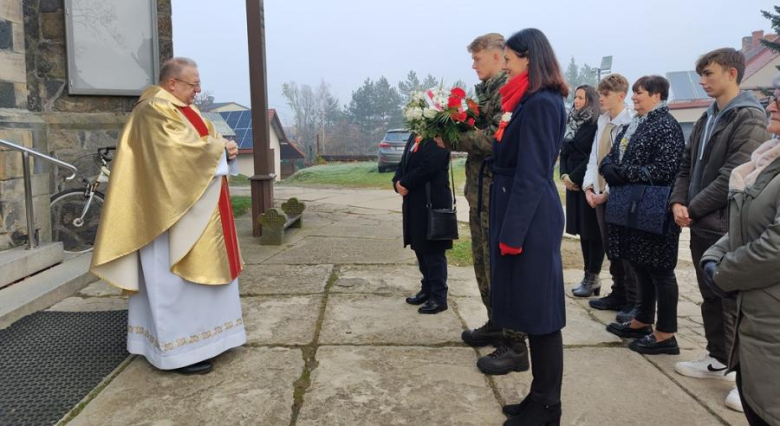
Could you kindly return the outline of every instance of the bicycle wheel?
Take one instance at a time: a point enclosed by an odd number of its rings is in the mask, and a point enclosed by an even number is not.
[[[100,217],[104,201],[104,194],[96,191],[92,199],[89,209],[84,217],[81,226],[76,226],[74,220],[81,217],[88,199],[83,189],[70,189],[53,195],[50,202],[51,214],[52,242],[63,242],[65,252],[72,253],[84,253],[92,250],[96,236]]]

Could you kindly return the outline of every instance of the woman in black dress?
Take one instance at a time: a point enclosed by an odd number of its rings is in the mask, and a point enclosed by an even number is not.
[[[427,239],[428,203],[427,193],[429,190],[432,207],[437,209],[452,208],[452,198],[448,175],[450,152],[440,147],[433,140],[417,142],[415,135],[411,135],[392,181],[396,192],[403,196],[403,226],[404,246],[411,246],[417,257],[420,270],[423,276],[421,283],[421,290],[414,296],[407,298],[406,302],[413,305],[423,305],[417,311],[422,314],[435,314],[447,309],[447,262],[445,251],[452,248],[452,241],[431,241]]]
[[[576,297],[587,297],[600,294],[600,283],[599,276],[605,255],[597,220],[595,210],[588,205],[582,186],[597,129],[597,121],[599,114],[598,92],[591,85],[582,85],[576,88],[573,108],[569,112],[566,131],[560,155],[560,177],[566,187],[566,233],[573,235],[579,235],[584,265],[584,277],[573,291]]]

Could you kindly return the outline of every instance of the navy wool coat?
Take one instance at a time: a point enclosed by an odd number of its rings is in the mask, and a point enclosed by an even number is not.
[[[430,186],[432,208],[452,208],[452,194],[450,189],[448,172],[450,153],[445,149],[438,147],[435,142],[431,140],[422,142],[417,151],[413,153],[411,149],[414,143],[414,135],[407,143],[400,163],[392,180],[394,189],[396,181],[410,191],[403,199],[403,228],[404,246],[410,246],[416,252],[428,253],[445,251],[452,248],[452,241],[427,241],[427,225],[428,215],[426,191],[426,184]]]
[[[494,322],[499,326],[535,335],[555,332],[565,327],[565,303],[561,254],[560,250],[564,224],[564,216],[560,198],[553,178],[555,165],[565,132],[566,116],[562,95],[549,90],[542,90],[525,96],[515,110],[501,142],[493,141],[494,156],[492,168],[494,175],[490,201],[490,221],[491,303]],[[518,255],[501,255],[499,243],[524,250]]]

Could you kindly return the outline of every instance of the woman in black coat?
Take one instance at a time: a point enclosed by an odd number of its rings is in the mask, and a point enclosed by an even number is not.
[[[597,121],[599,114],[598,94],[593,86],[581,85],[575,89],[574,105],[568,116],[567,126],[559,161],[561,179],[566,187],[566,232],[572,235],[579,235],[584,265],[584,277],[572,293],[578,297],[587,297],[600,294],[600,283],[599,276],[605,254],[595,210],[587,203],[585,195],[581,188],[589,160],[597,127]]]
[[[553,177],[566,126],[566,113],[563,100],[568,90],[553,50],[544,34],[537,29],[524,29],[507,40],[504,51],[509,82],[501,88],[503,117],[493,144],[494,156],[492,171],[494,175],[490,199],[491,301],[493,320],[497,326],[528,334],[533,378],[530,393],[521,403],[505,406],[504,411],[510,418],[506,425],[557,425],[561,415],[560,397],[563,371],[563,350],[561,330],[565,325],[565,308],[562,266],[560,249],[564,225],[564,217],[560,199]]]
[[[628,347],[634,351],[645,354],[679,354],[679,347],[673,333],[677,332],[677,315],[678,287],[674,271],[677,261],[680,228],[669,218],[669,226],[663,235],[611,224],[607,227],[609,239],[607,253],[611,259],[626,259],[635,271],[638,289],[637,316],[629,322],[611,324],[606,328],[610,332],[624,338],[637,338]],[[671,115],[665,101],[668,97],[669,83],[665,78],[658,76],[645,76],[636,81],[632,88],[634,94],[632,98],[637,115],[626,129],[620,133],[608,156],[603,160],[599,170],[613,192],[621,185],[638,184],[672,187],[680,165],[685,142],[681,126]],[[652,327],[657,303],[658,320],[654,331]],[[659,200],[665,204],[669,200]]]
[[[394,190],[403,196],[403,228],[404,246],[411,246],[417,257],[420,270],[422,274],[421,289],[416,295],[406,299],[407,303],[414,305],[425,304],[417,310],[423,314],[435,314],[447,309],[447,262],[445,251],[452,248],[452,241],[431,241],[427,239],[428,204],[427,197],[427,188],[429,188],[432,208],[452,208],[452,194],[450,188],[448,171],[450,154],[448,150],[440,147],[432,140],[417,142],[413,134],[407,143],[401,161],[396,170],[393,180]]]

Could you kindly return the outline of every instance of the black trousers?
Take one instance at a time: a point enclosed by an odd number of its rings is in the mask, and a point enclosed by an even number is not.
[[[734,337],[737,311],[736,300],[719,298],[705,283],[699,263],[705,251],[717,242],[718,238],[707,238],[701,237],[692,232],[690,246],[698,283],[703,299],[701,307],[705,334],[707,341],[707,350],[711,356],[723,364],[727,364]]]
[[[419,269],[423,276],[421,283],[421,291],[431,295],[431,300],[439,304],[446,305],[448,289],[447,282],[447,261],[445,251],[427,252],[415,251],[418,261]]]
[[[677,332],[677,319],[678,287],[675,274],[673,269],[660,270],[632,264],[637,280],[638,299],[637,306],[638,312],[635,320],[647,324],[653,324],[657,305],[658,319],[656,329],[661,332],[672,333]]]
[[[633,307],[636,303],[637,299],[637,280],[629,262],[621,259],[610,260],[610,266],[609,270],[613,280],[611,291],[612,296],[618,299],[625,300],[627,306]],[[605,220],[605,214],[606,204],[601,204],[596,207],[596,215],[602,237],[602,245],[605,249],[609,241],[607,229],[608,225]]]
[[[553,333],[544,335],[528,335],[530,350],[532,373],[533,378],[529,395],[533,400],[547,406],[558,404],[561,399],[561,393],[563,373],[563,347],[561,330]]]
[[[581,238],[580,242],[583,255],[584,269],[587,272],[598,274],[600,273],[605,255],[604,247],[601,240],[588,240]]]
[[[747,419],[750,426],[771,426],[759,416],[747,402],[744,396],[743,390],[741,373],[739,365],[737,365],[736,370],[736,382],[739,394],[742,404],[744,411],[745,416]]]

